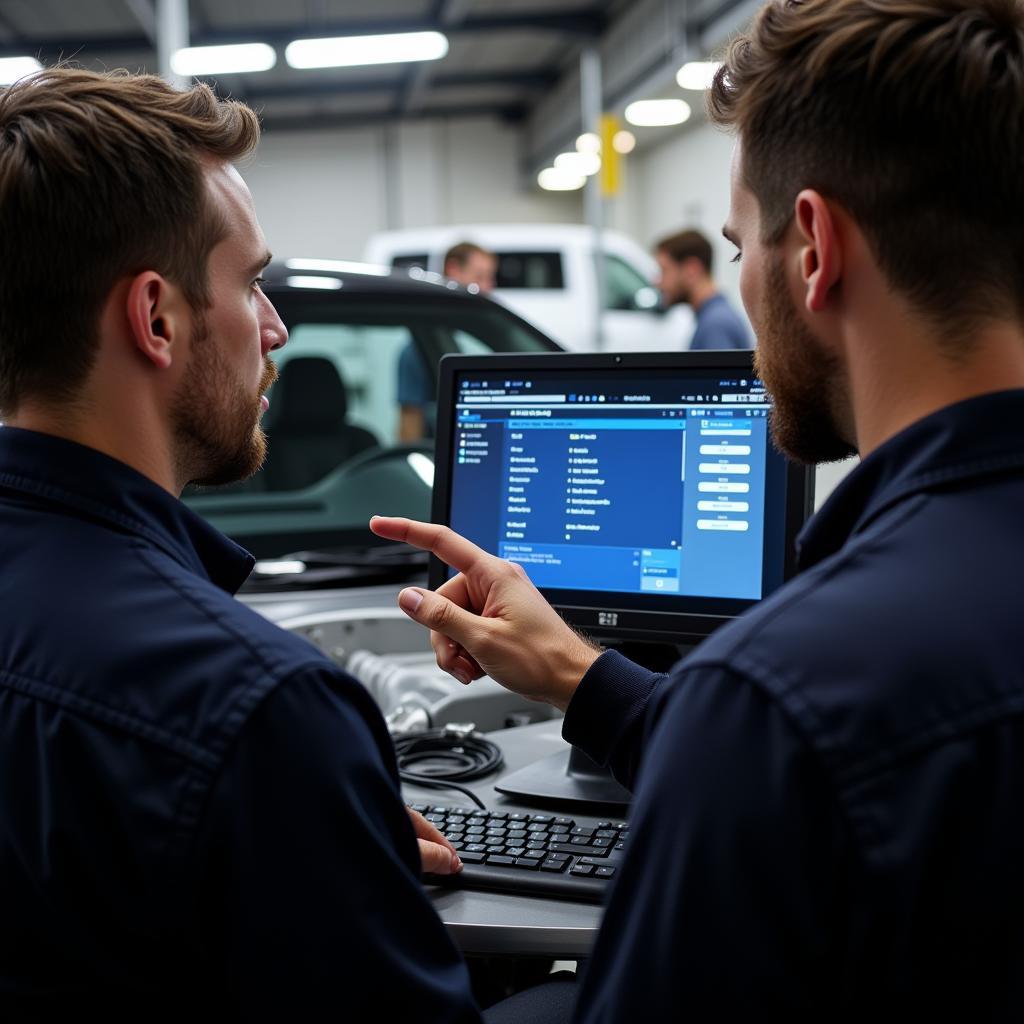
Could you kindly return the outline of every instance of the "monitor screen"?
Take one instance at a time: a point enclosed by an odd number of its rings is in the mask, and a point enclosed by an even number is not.
[[[794,536],[809,512],[812,472],[787,463],[770,444],[768,425],[770,399],[752,371],[751,353],[702,352],[647,355],[551,355],[516,357],[446,357],[442,362],[434,516],[488,551],[522,565],[538,588],[570,621],[599,635],[674,639],[702,636],[780,586],[791,572]],[[440,583],[451,571],[437,566],[433,582]]]

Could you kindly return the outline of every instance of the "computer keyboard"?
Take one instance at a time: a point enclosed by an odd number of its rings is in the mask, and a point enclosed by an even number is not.
[[[617,871],[628,837],[627,823],[518,812],[488,811],[473,808],[412,804],[412,808],[432,822],[456,848],[464,866],[458,874],[447,876],[425,875],[426,883],[455,888],[502,891],[515,894],[562,898],[585,902],[600,902]]]

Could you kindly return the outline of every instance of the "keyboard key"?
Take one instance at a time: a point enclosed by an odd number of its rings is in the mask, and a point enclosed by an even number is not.
[[[492,820],[504,820],[508,818],[507,812],[492,812],[490,816]]]
[[[548,824],[552,823],[553,818],[549,816],[539,815],[533,815],[530,819],[532,823]]]
[[[596,832],[596,837],[606,839],[614,839],[618,838],[618,832],[614,829],[603,829]]]
[[[486,830],[487,835],[501,836],[503,837],[507,835],[508,830],[503,827],[497,827],[489,826]]]
[[[554,824],[571,828],[575,827],[576,824],[575,820],[567,817],[556,817],[554,820]]]
[[[445,806],[436,806],[431,808],[431,812],[435,813],[445,814],[449,813],[449,808]]]
[[[608,821],[602,821],[598,823],[597,829],[609,829],[613,827],[612,822]]]
[[[485,862],[485,855],[483,852],[475,851],[471,851],[467,850],[460,850],[459,855],[461,860],[465,863],[477,864]]]
[[[429,805],[421,804],[408,805],[412,808],[411,809],[421,814],[425,814],[430,810]]]
[[[508,837],[512,839],[518,839],[525,838],[528,834],[526,829],[509,828],[507,832]]]
[[[612,840],[604,838],[598,838],[596,837],[591,840],[591,845],[595,848],[610,848],[612,845]]]
[[[510,813],[507,818],[511,821],[516,821],[525,822],[530,819],[530,815],[523,813]]]
[[[527,849],[533,849],[546,850],[548,847],[548,842],[545,840],[532,840],[527,843]]]
[[[595,870],[594,865],[578,864],[570,869],[570,874],[578,876],[589,876],[593,874]]]
[[[564,871],[570,863],[568,858],[560,861],[556,861],[549,858],[541,862],[540,869],[545,871],[556,872],[556,873]]]
[[[434,812],[426,815],[425,816],[427,820],[435,824],[444,822],[446,818],[446,815]]]
[[[514,858],[506,855],[491,854],[487,856],[486,863],[494,865],[505,866],[514,866]]]
[[[527,849],[520,847],[508,847],[505,852],[508,856],[517,857],[522,857],[527,855]]]
[[[568,863],[571,859],[569,855],[564,853],[549,853],[548,857],[546,858],[548,861]]]
[[[612,866],[601,866],[595,868],[594,875],[596,877],[609,878],[613,877],[616,869]]]
[[[531,870],[539,870],[540,859],[521,856],[516,858],[515,867]]]
[[[625,849],[625,843],[622,841],[617,842],[614,847],[615,851],[620,851]]]
[[[543,833],[547,831],[548,825],[543,823],[535,822],[531,822],[528,826],[527,831],[531,833]]]
[[[576,846],[591,846],[591,841],[589,837],[580,835],[575,835],[571,840],[571,845]]]
[[[571,835],[576,836],[590,837],[594,835],[596,831],[594,828],[578,826],[571,830]]]
[[[506,841],[504,837],[488,836],[485,841],[486,846],[491,847],[503,847],[506,845]]]
[[[484,852],[489,848],[483,844],[469,844],[460,849],[460,857],[463,848],[467,852],[471,853]]]
[[[568,834],[570,831],[570,826],[567,824],[554,824],[549,827],[549,834],[555,835],[556,834]]]
[[[460,825],[465,823],[467,819],[463,816],[457,815],[450,815],[448,818],[448,823],[451,825]]]
[[[550,852],[559,853],[565,853],[582,856],[607,857],[608,850],[587,845],[580,845],[556,843],[551,843],[548,848]]]

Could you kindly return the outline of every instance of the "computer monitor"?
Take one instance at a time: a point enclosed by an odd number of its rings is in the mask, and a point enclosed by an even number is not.
[[[493,554],[522,564],[538,588],[568,621],[605,641],[642,640],[680,644],[694,643],[780,586],[793,572],[795,535],[811,510],[814,470],[788,462],[771,445],[768,429],[769,398],[753,371],[751,352],[646,353],[446,356],[441,363],[433,516]],[[430,583],[437,587],[451,572],[434,559]]]
[[[814,470],[787,462],[770,443],[768,423],[771,400],[753,371],[751,352],[446,356],[441,360],[432,519],[450,526],[487,551],[522,565],[545,597],[567,621],[607,644],[624,646],[633,658],[662,670],[681,653],[779,587],[794,571],[795,536],[812,509]],[[502,779],[499,791],[571,807],[583,805],[621,814],[631,796],[575,749],[571,758],[559,754]],[[436,588],[452,575],[452,569],[432,558],[431,585]]]

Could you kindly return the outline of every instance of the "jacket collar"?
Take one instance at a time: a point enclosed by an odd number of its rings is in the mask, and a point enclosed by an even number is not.
[[[0,432],[0,489],[30,495],[39,502],[71,509],[82,516],[102,520],[117,529],[145,539],[190,570],[206,578],[233,595],[249,575],[255,562],[252,556],[147,477],[123,463],[93,449],[62,438],[11,427],[1,427]]]
[[[815,516],[806,525],[797,540],[798,566],[804,571],[833,554],[890,508],[920,493],[954,485],[973,478],[1024,469],[1024,390],[1011,390],[980,396],[946,407],[916,422],[878,448],[843,480]]]

